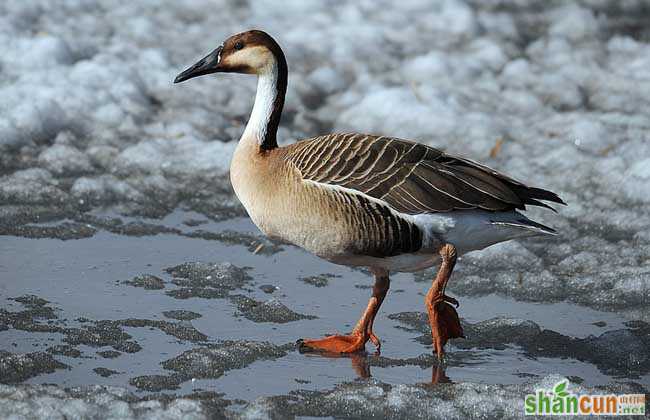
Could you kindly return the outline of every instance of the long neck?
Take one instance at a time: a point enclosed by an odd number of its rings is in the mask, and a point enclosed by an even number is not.
[[[278,57],[261,72],[258,75],[257,91],[255,101],[251,115],[244,132],[243,138],[256,141],[261,150],[270,150],[278,147],[276,136],[284,103],[287,86],[287,64],[283,55]]]

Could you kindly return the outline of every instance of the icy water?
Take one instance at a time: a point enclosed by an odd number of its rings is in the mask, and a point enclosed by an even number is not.
[[[287,244],[275,253],[268,242],[265,246],[227,243],[210,237],[207,233],[236,232],[246,238],[259,233],[246,217],[215,223],[196,213],[177,211],[161,220],[122,218],[122,222],[146,222],[172,233],[125,235],[99,230],[94,236],[73,240],[39,239],[5,236],[0,241],[0,306],[12,314],[24,310],[25,305],[12,299],[29,294],[47,300],[56,317],[34,323],[77,329],[96,321],[134,319],[174,323],[206,335],[203,339],[170,334],[156,325],[120,326],[142,349],[116,352],[116,346],[89,342],[71,344],[80,353],[60,355],[51,349],[71,343],[68,335],[59,331],[36,331],[30,328],[0,330],[0,350],[15,353],[45,352],[56,354],[55,359],[69,367],[27,378],[27,384],[55,384],[68,387],[96,384],[121,386],[143,395],[153,390],[186,394],[199,390],[222,392],[227,399],[249,401],[261,396],[283,395],[295,390],[321,390],[369,376],[387,384],[413,384],[430,382],[436,372],[435,363],[416,364],[407,361],[431,353],[431,346],[416,339],[422,335],[390,314],[423,311],[423,296],[429,286],[406,273],[392,276],[391,289],[374,326],[382,342],[382,360],[372,355],[374,348],[367,344],[368,355],[334,358],[300,353],[288,344],[302,337],[313,337],[328,333],[349,331],[366,305],[373,279],[365,272],[331,264]],[[480,348],[465,348],[462,339],[450,342],[445,381],[493,384],[514,384],[556,373],[591,386],[630,380],[619,371],[603,368],[597,362],[569,357],[560,350],[554,358],[517,345],[517,337],[499,346],[478,343]],[[495,295],[472,297],[456,295],[460,301],[459,315],[470,325],[496,317],[519,318],[567,337],[581,339],[625,328],[626,319],[612,312],[603,312],[563,302],[548,304],[521,302]],[[150,375],[168,376],[171,372],[160,364],[186,351],[226,340],[267,341],[287,349],[280,357],[257,356],[243,367],[225,371],[221,377],[183,380],[173,386],[154,389],[135,385],[132,378]],[[317,318],[291,320],[246,316],[235,298],[208,296],[182,298],[166,294],[180,289],[167,269],[188,262],[227,263],[246,269],[251,281],[230,293],[263,302],[273,298],[296,313]],[[155,290],[123,283],[146,273],[163,280]],[[190,310],[194,319],[173,320],[167,311]],[[636,382],[650,388],[650,375],[635,376]],[[101,357],[98,352],[113,350],[113,358]],[[303,277],[323,275],[318,281],[306,282]],[[187,237],[197,231],[203,238]],[[115,215],[95,213],[98,218]]]

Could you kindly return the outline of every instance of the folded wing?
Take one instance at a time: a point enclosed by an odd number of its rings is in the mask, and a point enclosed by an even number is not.
[[[553,208],[542,201],[565,204],[555,193],[542,189],[530,187],[492,169],[470,160],[446,154],[439,150],[425,145],[395,138],[348,133],[323,136],[302,141],[288,147],[286,159],[297,168],[305,180],[352,189],[384,201],[395,210],[409,214],[435,213],[466,209],[482,209],[490,211],[504,211],[516,209],[525,209],[526,204]]]

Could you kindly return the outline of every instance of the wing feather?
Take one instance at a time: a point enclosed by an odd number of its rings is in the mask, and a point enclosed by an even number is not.
[[[445,212],[454,210],[481,209],[493,211],[504,211],[516,209],[525,209],[525,204],[553,208],[542,201],[565,204],[555,193],[538,188],[530,187],[490,168],[471,160],[446,154],[437,149],[421,144],[389,137],[381,137],[351,133],[312,138],[299,142],[285,148],[285,160],[301,173],[303,179],[352,189],[384,202],[395,210],[409,214]]]

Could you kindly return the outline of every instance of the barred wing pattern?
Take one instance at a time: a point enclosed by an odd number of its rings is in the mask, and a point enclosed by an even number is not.
[[[482,209],[492,211],[504,211],[516,209],[525,209],[525,204],[553,208],[539,200],[565,204],[556,194],[546,190],[529,187],[487,167],[467,159],[448,155],[437,149],[417,143],[390,137],[382,137],[352,133],[323,136],[305,140],[290,146],[286,158],[301,172],[303,179],[353,189],[384,201],[395,210],[408,214],[432,213],[468,209]]]

